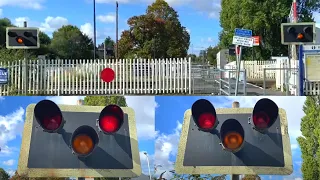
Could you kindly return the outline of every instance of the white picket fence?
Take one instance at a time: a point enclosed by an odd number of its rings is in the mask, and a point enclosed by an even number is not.
[[[6,85],[0,85],[0,95],[30,94],[35,95],[80,95],[131,94],[168,94],[172,93],[185,94],[191,94],[191,59],[183,58],[175,58],[171,59],[161,59],[157,60],[149,59],[141,59],[99,60],[31,60],[27,62],[27,77],[24,77],[25,63],[23,60],[17,60],[5,65],[0,63],[0,67],[8,68],[9,74],[9,83]],[[115,72],[115,79],[109,83],[103,82],[100,78],[100,72],[107,67],[112,68]]]
[[[0,67],[8,68],[9,74],[9,83],[6,85],[0,85],[0,95],[20,95],[24,94],[33,95],[82,95],[131,94],[192,94],[194,89],[197,84],[194,82],[196,75],[192,70],[191,59],[183,58],[173,58],[171,59],[144,59],[96,60],[30,60],[26,62],[23,60],[12,61],[7,64],[0,63]],[[285,68],[285,65],[279,65],[279,61],[271,60],[273,61],[244,61],[241,66],[241,69],[246,69],[246,76],[247,80],[252,80],[263,81],[263,68]],[[270,80],[275,80],[277,88],[283,87],[285,70],[267,70],[265,79]],[[100,78],[100,72],[107,67],[112,68],[115,72],[116,76],[112,82],[108,83],[103,82]],[[315,95],[320,94],[320,82],[309,82],[305,84],[305,95]],[[289,87],[291,92],[296,90],[292,89],[298,86],[297,74],[290,77],[290,83],[295,85]],[[235,62],[226,64],[225,69],[235,69]],[[27,78],[25,75],[25,69],[27,69]]]

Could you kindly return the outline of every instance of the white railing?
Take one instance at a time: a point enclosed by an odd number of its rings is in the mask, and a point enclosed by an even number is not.
[[[248,81],[253,80],[263,80],[264,78],[264,70],[262,69],[269,68],[275,68],[276,66],[276,61],[272,60],[270,61],[241,61],[241,69],[246,69],[246,77]],[[275,79],[276,77],[276,70],[271,70],[266,72],[266,79]],[[223,68],[228,69],[236,69],[236,61],[234,61],[229,63]]]
[[[0,85],[0,95],[14,95],[19,94],[42,95],[80,95],[131,94],[168,94],[172,93],[187,94],[191,94],[191,58],[174,58],[170,59],[143,59],[97,60],[32,60],[25,62],[21,60],[14,61],[7,64],[0,63],[0,67],[8,68],[9,74],[9,83],[6,85]],[[107,67],[112,68],[115,73],[115,78],[112,82],[108,83],[103,82],[100,78],[100,72]]]

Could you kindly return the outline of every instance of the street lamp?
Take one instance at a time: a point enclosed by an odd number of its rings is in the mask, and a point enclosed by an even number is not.
[[[150,180],[152,180],[150,167],[149,160],[149,158],[147,152],[144,152],[145,157],[146,155],[148,167],[149,175]]]

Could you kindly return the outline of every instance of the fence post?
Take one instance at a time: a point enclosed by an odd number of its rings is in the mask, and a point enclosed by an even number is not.
[[[191,81],[192,83],[191,78],[191,72],[192,74],[191,67],[191,57],[188,58],[189,73],[189,94],[193,94],[192,93],[191,87],[192,89]]]
[[[266,74],[266,68],[263,68],[263,94],[266,95],[266,76],[265,78]]]

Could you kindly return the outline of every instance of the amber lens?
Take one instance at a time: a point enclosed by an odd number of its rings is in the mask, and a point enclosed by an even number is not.
[[[17,38],[17,42],[20,44],[24,43],[23,42],[22,38]]]
[[[79,135],[75,137],[72,143],[73,149],[76,153],[83,155],[87,155],[88,154],[93,150],[94,144],[92,138],[87,135]]]
[[[303,39],[304,35],[303,37],[303,34],[299,33],[297,37],[299,39]]]
[[[241,146],[243,142],[243,138],[239,133],[235,132],[231,132],[227,134],[226,135],[223,141],[225,142],[223,143],[226,148],[233,150],[237,149]]]

